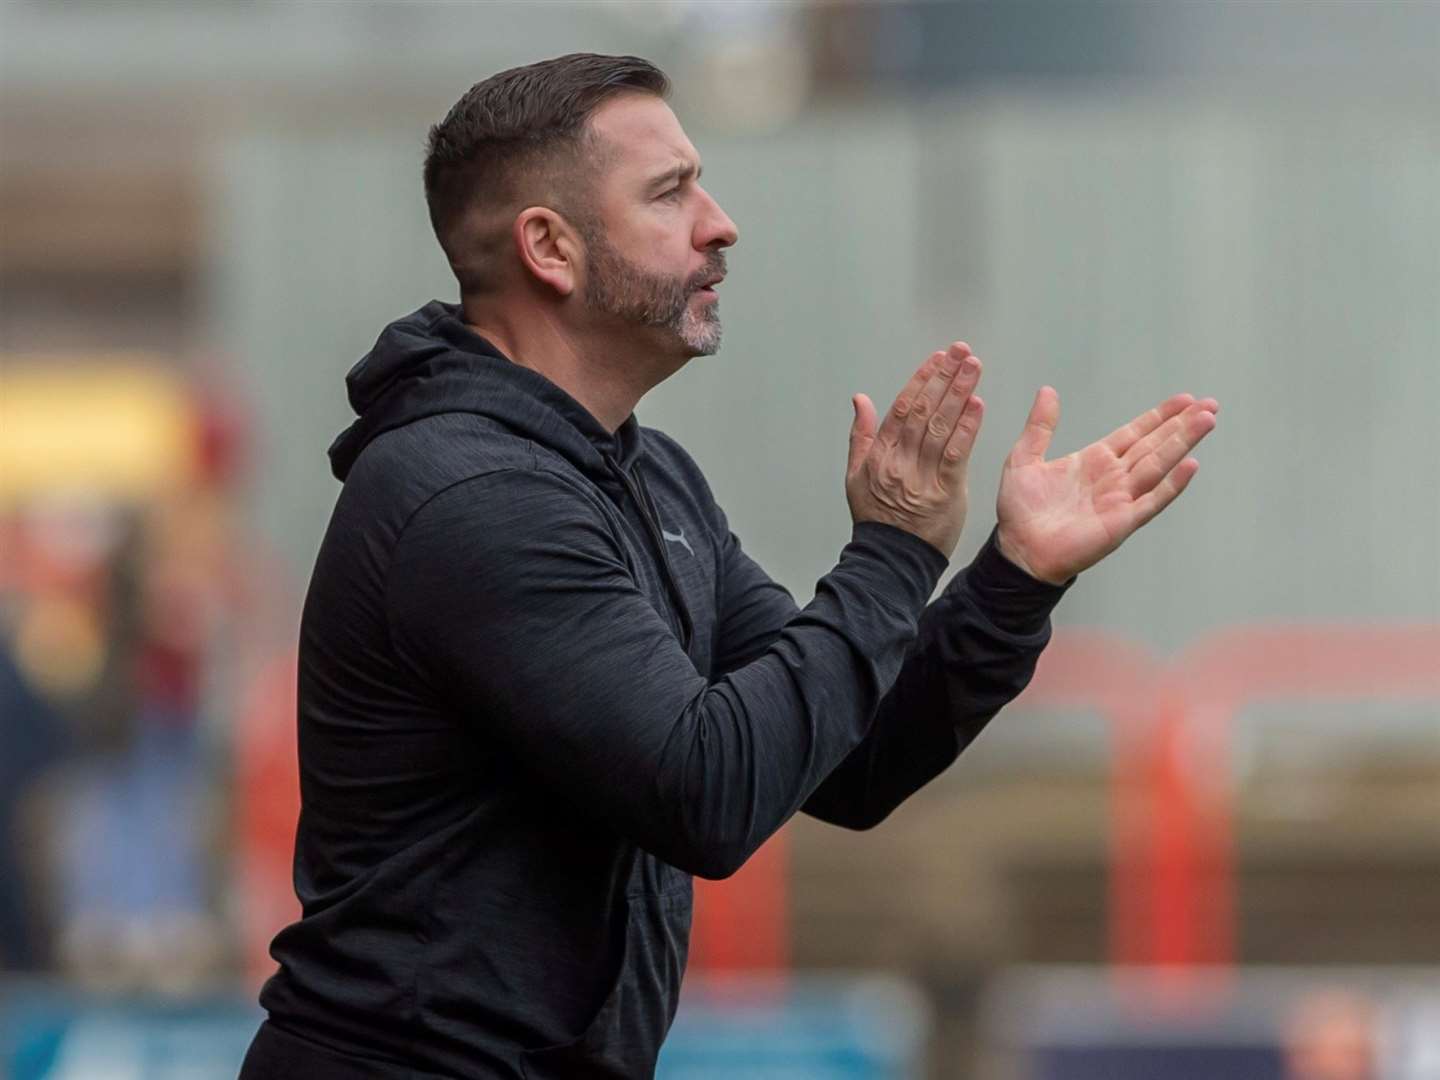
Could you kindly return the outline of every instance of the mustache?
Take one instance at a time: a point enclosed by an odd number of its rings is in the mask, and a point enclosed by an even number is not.
[[[716,251],[708,257],[705,266],[687,281],[687,291],[695,291],[705,282],[711,280],[717,276],[724,276],[727,272],[727,264],[724,252]]]

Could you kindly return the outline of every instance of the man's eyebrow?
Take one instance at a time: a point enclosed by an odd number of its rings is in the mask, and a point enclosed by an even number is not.
[[[703,172],[703,165],[695,162],[678,162],[662,173],[656,175],[649,180],[646,186],[650,190],[657,190],[672,183],[691,178],[699,179]]]

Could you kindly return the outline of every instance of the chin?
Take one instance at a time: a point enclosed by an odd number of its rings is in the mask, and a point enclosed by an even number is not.
[[[678,334],[679,339],[687,357],[712,355],[719,351],[722,337],[721,327],[718,320],[693,321]]]
[[[686,357],[690,358],[713,355],[719,351],[721,342],[718,334],[711,339],[700,341],[686,341],[683,346]]]

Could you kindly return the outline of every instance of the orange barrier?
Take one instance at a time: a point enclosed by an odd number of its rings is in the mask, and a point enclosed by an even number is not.
[[[301,911],[292,886],[294,843],[300,807],[298,761],[296,743],[296,695],[297,659],[292,652],[273,659],[260,670],[244,701],[235,745],[237,874],[235,884],[240,900],[240,932],[246,976],[257,988],[276,968],[268,952],[270,941],[280,929],[297,919]]]
[[[1157,953],[1157,929],[1151,885],[1159,854],[1151,803],[1156,789],[1155,764],[1158,758],[1150,742],[1156,700],[1164,670],[1162,661],[1141,644],[1106,632],[1060,628],[1040,658],[1033,681],[1017,702],[1021,707],[1095,710],[1107,720],[1110,732],[1112,765],[1109,904],[1109,930],[1112,963],[1142,964]]]
[[[1284,625],[1233,628],[1206,637],[1163,666],[1139,645],[1116,636],[1088,631],[1060,631],[1039,662],[1035,679],[1019,702],[1028,707],[1096,708],[1109,719],[1112,733],[1112,822],[1110,904],[1111,961],[1114,965],[1159,967],[1199,986],[1200,968],[1215,973],[1235,961],[1235,910],[1230,733],[1236,715],[1246,706],[1275,701],[1313,702],[1440,700],[1440,627],[1428,625],[1363,627]]]
[[[1230,736],[1237,714],[1248,705],[1281,702],[1440,701],[1440,626],[1421,624],[1405,626],[1279,625],[1230,628],[1202,640],[1178,655],[1165,676],[1152,737],[1157,844],[1157,859],[1151,875],[1155,936],[1151,962],[1165,964],[1231,964],[1234,959],[1233,799]]]
[[[716,974],[754,971],[783,972],[790,964],[790,937],[788,883],[789,863],[788,840],[783,828],[762,845],[734,875],[722,881],[695,880],[695,906],[688,969]]]

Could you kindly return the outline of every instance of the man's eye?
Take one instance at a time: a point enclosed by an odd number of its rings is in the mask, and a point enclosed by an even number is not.
[[[661,193],[658,197],[660,199],[672,199],[678,197],[680,190],[678,185]]]

